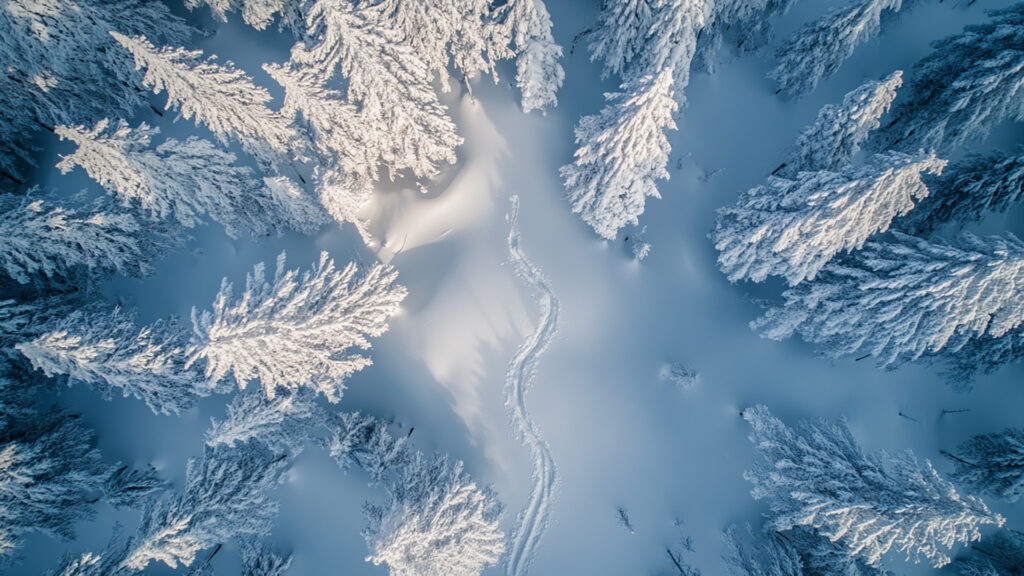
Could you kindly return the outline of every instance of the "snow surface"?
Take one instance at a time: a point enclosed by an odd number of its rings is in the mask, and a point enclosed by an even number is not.
[[[442,96],[465,139],[458,161],[422,193],[411,183],[384,184],[367,210],[375,243],[366,249],[353,227],[330,225],[317,234],[231,240],[216,223],[193,230],[194,240],[161,261],[155,274],[143,279],[116,278],[103,289],[109,299],[138,306],[143,322],[209,305],[223,276],[240,283],[252,266],[287,250],[289,265],[306,268],[326,249],[336,261],[390,262],[409,293],[389,332],[374,342],[372,366],[350,378],[341,408],[366,411],[416,428],[411,440],[420,451],[442,450],[466,461],[466,472],[495,489],[507,508],[502,525],[509,535],[532,494],[533,459],[512,431],[503,389],[510,359],[534,330],[540,314],[535,289],[518,276],[507,249],[509,196],[518,195],[522,251],[544,275],[560,305],[557,333],[540,360],[524,402],[559,471],[547,529],[531,565],[530,574],[669,574],[673,569],[665,549],[688,535],[695,551],[687,559],[707,575],[724,574],[722,532],[730,523],[757,522],[767,507],[752,500],[742,474],[753,462],[747,427],[738,411],[762,402],[788,424],[808,416],[847,417],[852,432],[868,451],[912,449],[946,474],[953,469],[939,454],[975,434],[1022,424],[1024,367],[1012,365],[979,380],[971,394],[954,393],[933,370],[912,365],[885,373],[868,362],[829,362],[795,338],[780,343],[760,338],[747,324],[762,312],[753,298],[779,299],[781,283],[731,285],[717,269],[709,233],[717,210],[763,180],[819,109],[865,81],[906,69],[929,51],[928,43],[984,19],[983,10],[1007,4],[998,0],[914,3],[803,101],[782,100],[767,77],[771,56],[724,54],[716,75],[694,74],[672,141],[671,180],[659,184],[662,199],[651,199],[639,221],[653,250],[642,263],[633,258],[626,231],[614,242],[601,240],[571,212],[557,170],[572,158],[572,128],[580,116],[597,112],[617,79],[600,80],[600,64],[589,62],[582,42],[570,56],[572,38],[596,20],[598,0],[548,0],[556,40],[566,47],[566,80],[556,110],[522,115],[511,62],[500,66],[501,84],[477,81],[472,98],[456,90]],[[277,495],[282,511],[270,542],[295,554],[289,574],[386,575],[386,567],[367,564],[360,505],[384,500],[362,472],[341,473],[326,453],[311,446],[297,460]],[[83,386],[63,390],[59,400],[95,429],[104,458],[140,465],[150,461],[180,488],[187,458],[201,455],[210,416],[222,418],[229,396],[208,397],[178,418],[153,415],[141,401],[119,398],[106,402]],[[235,14],[194,47],[233,61],[280,100],[282,94],[260,65],[287,60],[288,37],[246,27]],[[79,524],[73,544],[30,534],[13,574],[37,574],[54,567],[63,552],[101,551],[117,521],[131,534],[138,515],[102,506],[97,519]],[[52,166],[73,146],[48,140],[34,179],[65,192],[99,189],[79,170],[63,176]],[[163,137],[213,136],[168,112],[162,120],[146,109],[128,122],[159,125]],[[846,0],[807,1],[778,22],[777,39]],[[659,376],[663,365],[681,363],[701,374],[697,384],[683,392]],[[1024,229],[1024,211],[1018,208],[971,229],[983,232]],[[1024,528],[1024,505],[985,499],[1014,529]],[[239,549],[230,545],[212,561],[219,574],[237,574]],[[1020,140],[1020,125],[1001,127],[978,151]],[[902,575],[931,573],[894,555],[886,564]],[[627,510],[634,534],[619,525],[619,508]],[[153,564],[146,574],[171,574],[165,566]]]

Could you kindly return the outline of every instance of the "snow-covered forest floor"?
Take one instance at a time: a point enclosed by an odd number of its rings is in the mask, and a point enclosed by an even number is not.
[[[458,159],[422,192],[409,181],[381,184],[365,211],[373,241],[366,247],[352,226],[327,225],[315,234],[231,240],[215,222],[192,230],[193,239],[157,262],[155,273],[145,278],[114,277],[101,287],[104,298],[138,308],[142,323],[208,306],[225,276],[239,285],[253,266],[287,252],[289,266],[307,268],[323,249],[339,262],[392,263],[409,294],[386,334],[373,340],[373,365],[349,377],[341,407],[392,419],[419,450],[447,452],[479,482],[492,485],[506,509],[500,526],[510,535],[534,488],[535,458],[517,436],[505,389],[509,364],[538,325],[541,292],[519,275],[509,253],[511,196],[517,196],[521,250],[546,280],[559,306],[557,331],[539,358],[525,398],[526,409],[554,463],[556,481],[536,555],[526,560],[531,574],[677,574],[668,553],[693,547],[682,556],[707,576],[725,574],[723,532],[730,524],[758,523],[768,507],[754,500],[743,474],[754,460],[742,409],[761,403],[788,424],[807,417],[844,418],[867,451],[911,449],[945,475],[953,466],[939,454],[978,434],[1024,425],[1024,366],[1012,365],[977,380],[971,392],[954,391],[931,366],[907,365],[886,372],[870,359],[829,360],[796,337],[780,342],[764,339],[747,325],[764,311],[759,302],[780,300],[782,281],[731,284],[719,270],[710,238],[716,211],[766,179],[800,131],[822,108],[863,83],[911,66],[930,51],[929,43],[986,19],[984,10],[1006,5],[998,0],[919,2],[887,24],[882,36],[865,44],[810,96],[794,101],[778,96],[766,73],[772,65],[771,53],[738,54],[723,48],[716,73],[694,72],[671,142],[670,180],[659,185],[662,199],[649,199],[639,223],[652,252],[641,262],[631,252],[638,229],[626,228],[615,241],[602,240],[570,210],[558,169],[572,160],[574,125],[582,115],[597,113],[616,80],[600,78],[600,65],[589,61],[584,40],[570,53],[574,37],[596,21],[598,0],[548,0],[556,39],[564,48],[565,82],[554,110],[522,114],[509,62],[498,67],[502,81],[474,80],[471,96],[458,85],[442,97],[464,139]],[[269,540],[294,555],[289,575],[389,573],[367,561],[362,502],[384,500],[361,470],[341,471],[323,450],[304,450],[277,491],[281,513]],[[230,395],[209,396],[179,417],[154,415],[141,401],[117,396],[108,402],[83,385],[61,390],[58,401],[96,431],[103,458],[141,465],[151,461],[175,486],[182,486],[187,458],[200,456],[210,417],[222,418]],[[287,59],[292,39],[275,31],[256,32],[233,14],[222,24],[200,11],[188,17],[217,31],[194,46],[238,65],[279,100],[283,92],[260,67]],[[73,543],[30,533],[11,574],[39,574],[55,567],[62,553],[102,550],[118,522],[130,535],[138,524],[137,511],[116,511],[104,504],[95,520],[79,522]],[[75,147],[46,133],[34,182],[69,193],[100,190],[80,169],[63,176],[53,166]],[[801,2],[775,24],[777,41],[839,2]],[[134,119],[161,127],[162,138],[206,133],[190,121],[141,110]],[[968,228],[983,233],[1024,232],[1024,210],[1019,206]],[[1005,123],[973,151],[1022,143],[1020,123]],[[1024,504],[985,499],[1012,529],[1024,529]],[[230,544],[211,562],[219,574],[237,574],[238,548]],[[893,551],[884,564],[898,574],[931,574],[929,565],[908,563]],[[699,374],[692,386],[680,386],[664,377],[672,365],[684,365]],[[153,562],[145,574],[186,574]],[[627,512],[630,530],[620,522],[620,509]],[[484,573],[505,573],[504,563]]]

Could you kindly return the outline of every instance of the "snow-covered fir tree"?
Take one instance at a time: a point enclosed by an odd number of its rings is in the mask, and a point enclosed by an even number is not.
[[[313,200],[295,180],[285,176],[267,176],[262,179],[263,187],[257,187],[255,195],[260,197],[261,216],[270,220],[276,228],[286,227],[304,234],[313,234],[331,220],[330,216],[319,203]]]
[[[411,456],[407,442],[408,436],[396,438],[390,433],[388,423],[380,418],[357,412],[344,412],[330,415],[324,422],[328,432],[322,441],[322,445],[343,471],[347,471],[355,464],[369,475],[371,485],[383,483],[386,479],[409,463]]]
[[[372,179],[334,169],[319,167],[314,172],[314,185],[319,201],[324,208],[339,224],[347,222],[353,225],[365,242],[369,242],[370,238],[366,217],[362,215],[362,209],[372,197],[374,191]]]
[[[190,460],[183,491],[154,501],[145,508],[137,535],[132,539],[120,565],[129,570],[142,571],[154,560],[163,562],[172,568],[191,565],[200,551],[236,538],[265,536],[268,532],[279,507],[268,493],[276,487],[287,464],[287,458],[273,453],[255,443],[247,443],[234,448],[225,447],[207,448],[201,460]]]
[[[627,71],[644,50],[647,36],[653,24],[653,15],[656,4],[656,0],[603,0],[597,23],[593,27],[589,48],[592,60],[601,60],[604,64],[603,76],[615,75],[624,78]]]
[[[972,155],[947,169],[942,178],[928,183],[932,194],[897,224],[901,230],[918,234],[930,232],[949,222],[967,223],[978,222],[991,213],[1001,212],[1024,200],[1024,150],[1018,150],[1015,154],[995,153],[987,155]]]
[[[759,536],[755,536],[750,526],[746,526],[745,534],[732,524],[723,535],[727,553],[724,557],[730,576],[804,576],[803,565],[799,555],[786,538],[774,531],[767,531]],[[745,545],[744,540],[752,542]]]
[[[208,7],[215,18],[221,21],[227,21],[228,13],[239,12],[244,22],[258,30],[263,30],[267,28],[276,20],[280,28],[298,36],[304,28],[302,9],[303,0],[184,0],[185,7],[193,9],[203,6]]]
[[[193,307],[194,342],[189,364],[204,360],[207,379],[212,385],[231,375],[242,390],[251,379],[258,378],[268,398],[273,399],[278,387],[293,390],[306,386],[336,403],[341,397],[345,378],[371,364],[370,358],[351,352],[352,348],[369,349],[369,339],[386,332],[388,319],[395,314],[406,293],[404,288],[395,284],[396,272],[389,266],[377,264],[357,279],[357,266],[351,262],[344,270],[338,271],[325,251],[317,264],[307,272],[285,269],[285,254],[281,252],[273,280],[267,281],[264,263],[257,264],[252,274],[247,275],[245,291],[235,300],[232,286],[225,277],[212,309],[200,313]]]
[[[955,470],[952,476],[956,481],[977,491],[1011,502],[1016,502],[1024,493],[1024,430],[1016,428],[1008,428],[1000,432],[973,436],[958,447],[955,454],[944,453],[954,464]]]
[[[249,542],[242,547],[242,567],[241,576],[285,576],[291,564],[292,556],[283,557],[278,555],[265,545]]]
[[[941,478],[928,461],[920,462],[911,453],[870,455],[864,453],[843,422],[833,423],[823,420],[806,420],[795,428],[788,427],[761,405],[744,410],[743,417],[753,426],[750,438],[755,450],[755,466],[744,475],[753,485],[752,496],[767,501],[770,508],[769,527],[782,531],[802,526],[814,529],[818,534],[843,545],[850,554],[875,566],[890,549],[900,552],[916,562],[925,557],[935,568],[950,563],[949,552],[955,545],[980,540],[980,526],[992,524],[1002,526],[1004,518],[991,512],[981,500],[960,494],[950,483]]]
[[[863,166],[846,165],[841,171],[800,172],[794,180],[770,176],[765,185],[755,187],[742,195],[735,206],[720,209],[712,236],[717,250],[719,267],[731,281],[749,279],[759,283],[770,275],[783,276],[791,286],[814,277],[837,254],[861,248],[871,235],[888,229],[893,219],[910,211],[916,200],[926,197],[930,191],[922,180],[922,173],[940,174],[946,162],[930,154],[906,155],[895,151],[876,155]]]
[[[804,26],[790,37],[777,53],[778,63],[768,76],[778,83],[779,91],[794,96],[801,96],[813,91],[820,81],[834,74],[845,60],[852,55],[856,47],[877,36],[880,31],[883,12],[897,12],[903,7],[903,0],[855,0],[847,5],[833,9],[819,19]]]
[[[107,114],[112,109],[127,115],[146,100],[135,84],[125,81],[133,77],[130,57],[116,47],[108,32],[119,31],[134,35],[147,34],[164,41],[184,42],[191,34],[191,29],[180,19],[172,15],[165,5],[137,0],[8,0],[0,17],[0,27],[4,32],[5,41],[0,49],[4,62],[9,66],[6,84],[29,95],[30,111],[41,123],[67,123]]]
[[[417,178],[436,175],[442,164],[452,164],[456,161],[455,148],[462,142],[432,86],[429,66],[413,47],[406,43],[396,30],[382,26],[366,13],[368,8],[348,0],[315,0],[308,7],[306,42],[293,48],[291,61],[296,65],[307,67],[325,83],[339,74],[345,80],[347,100],[358,107],[365,139],[373,144],[381,162],[393,176],[397,171],[410,170]]]
[[[950,150],[970,141],[984,139],[996,125],[1007,120],[1024,121],[1024,2],[989,12],[993,20],[983,24],[967,26],[961,34],[935,42],[932,53],[915,65],[911,99],[897,109],[897,117],[880,137],[887,145],[909,150],[924,148]]]
[[[377,143],[369,138],[375,134],[362,125],[363,119],[355,106],[345,101],[344,96],[336,90],[327,87],[323,76],[306,67],[286,63],[282,65],[269,64],[264,66],[264,70],[285,89],[284,103],[280,112],[288,118],[297,118],[301,114],[299,125],[304,127],[323,165],[336,165],[347,172],[372,179],[376,178],[379,165],[382,161],[377,150]]]
[[[0,78],[0,190],[13,192],[25,184],[24,168],[33,164],[33,149],[26,135],[33,134],[38,127],[34,119],[23,111],[29,108],[27,102],[29,95],[16,93],[14,88],[6,86],[10,81]]]
[[[709,0],[624,0],[604,2],[598,23],[589,33],[592,59],[604,60],[604,74],[618,74],[623,80],[622,93],[609,96],[613,101],[597,115],[583,117],[576,128],[577,149],[574,164],[562,168],[563,178],[574,210],[604,238],[613,238],[618,229],[628,224],[637,224],[647,196],[659,197],[654,180],[668,178],[666,167],[670,148],[664,131],[675,128],[672,115],[685,103],[685,91],[690,79],[691,67],[699,50],[703,49],[705,63],[710,67],[714,50],[721,35],[725,29],[767,19],[771,15],[785,11],[791,0],[726,1],[720,4]]]
[[[680,105],[685,104],[685,90],[689,83],[691,65],[698,48],[698,40],[711,18],[714,2],[710,0],[657,0],[654,4],[650,28],[643,47],[630,69],[624,76],[627,80],[650,75],[658,76],[669,70],[674,86],[674,96]]]
[[[496,81],[495,60],[509,57],[507,43],[502,43],[492,18],[489,0],[379,0],[368,4],[361,11],[376,29],[389,32],[421,58],[428,71],[440,81],[443,90],[450,90],[449,63],[467,80],[483,73],[490,73]]]
[[[991,538],[973,546],[968,556],[956,562],[955,566],[960,576],[1020,576],[1024,567],[1024,533],[1014,530],[1004,530],[996,533]]]
[[[134,571],[123,568],[118,565],[116,554],[109,556],[90,553],[86,553],[76,556],[66,556],[55,570],[49,573],[48,576],[130,576]]]
[[[111,470],[94,446],[92,433],[78,424],[70,415],[61,412],[37,413],[29,406],[15,400],[20,385],[0,376],[0,389],[5,399],[0,405],[3,426],[0,430],[0,557],[10,555],[20,544],[25,532],[38,532],[54,537],[71,539],[75,522],[92,516],[97,497],[103,490]]]
[[[0,12],[0,35],[5,39],[0,48],[0,60],[4,63],[5,73],[0,79],[0,131],[4,143],[0,147],[0,164],[6,176],[5,183],[20,183],[22,166],[30,162],[32,134],[40,127],[52,128],[56,124],[92,121],[107,114],[129,115],[146,101],[129,56],[122,51],[108,34],[111,29],[134,35],[143,34],[168,42],[181,43],[191,35],[191,29],[180,19],[172,15],[164,3],[136,0],[7,0]]]
[[[667,69],[656,77],[646,77],[622,85],[623,92],[605,95],[610,103],[597,115],[583,117],[576,128],[576,141],[580,146],[574,154],[575,161],[560,170],[573,210],[603,238],[614,239],[619,229],[629,224],[638,225],[638,216],[643,213],[646,196],[660,198],[654,180],[669,178],[666,168],[670,147],[664,131],[676,127],[672,117],[678,107],[673,96],[673,82],[671,70]]]
[[[52,280],[65,279],[78,269],[93,274],[111,272],[130,274],[142,274],[151,271],[150,262],[164,247],[156,243],[159,238],[143,228],[135,217],[127,213],[111,212],[108,203],[97,201],[77,209],[52,206],[38,194],[38,189],[33,188],[24,196],[0,195],[0,265],[7,275],[23,285],[35,278],[45,277]]]
[[[384,506],[368,505],[364,509],[369,524],[364,533],[370,552],[366,560],[378,565],[386,563],[392,576],[414,576],[440,574],[455,576],[476,576],[487,566],[497,564],[504,550],[504,536],[498,525],[502,508],[495,495],[489,488],[480,487],[465,474],[461,462],[450,463],[445,456],[428,457],[418,454],[403,470],[389,491],[388,502]]]
[[[666,71],[670,73],[679,103],[685,102],[684,91],[689,82],[691,63],[697,51],[698,39],[711,17],[714,3],[707,0],[628,0],[623,2],[608,1],[604,3],[598,22],[593,29],[590,46],[592,60],[604,60],[606,74],[616,74],[626,82],[647,76],[657,76]]]
[[[862,352],[875,356],[881,366],[892,367],[946,350],[955,351],[972,340],[985,337],[1000,338],[1024,322],[1024,295],[1019,288],[1024,282],[1024,244],[1012,235],[981,238],[965,233],[954,242],[938,239],[926,240],[894,232],[888,240],[868,243],[862,251],[827,266],[815,282],[805,283],[785,291],[785,305],[771,309],[754,324],[769,338],[782,339],[798,332],[805,340],[819,345],[825,354],[835,357]]]
[[[501,23],[502,34],[506,36],[516,57],[516,82],[521,94],[521,105],[524,112],[554,108],[557,104],[557,93],[564,80],[565,74],[559,61],[563,53],[562,47],[555,42],[552,33],[552,21],[543,0],[511,0],[498,9],[496,17]]]
[[[1024,326],[1019,326],[998,337],[986,336],[972,339],[955,351],[941,351],[935,360],[943,364],[942,372],[948,382],[956,389],[965,390],[971,389],[976,376],[992,374],[1004,365],[1018,363],[1024,360]]]
[[[802,562],[804,574],[808,576],[828,576],[832,575],[853,576],[894,576],[892,572],[878,566],[870,564],[857,555],[850,555],[843,543],[834,541],[807,527],[797,527],[780,534],[798,554]]]
[[[850,163],[872,131],[879,127],[881,118],[889,109],[898,89],[902,84],[902,71],[896,71],[881,81],[870,80],[844,96],[842,103],[838,105],[826,105],[820,110],[814,123],[802,130],[784,162],[773,174],[792,179],[797,177],[800,171],[838,171]]]
[[[755,535],[748,524],[745,535],[734,526],[729,527],[724,536],[727,552],[724,558],[732,576],[892,576],[891,572],[869,564],[855,556],[851,556],[843,545],[818,534],[814,530],[804,527],[797,527],[784,532],[776,532],[770,529]]]
[[[54,294],[30,300],[24,301],[12,299],[0,300],[0,353],[13,362],[23,356],[16,348],[17,344],[30,340],[53,329],[56,324],[73,311],[87,305],[65,294]]]
[[[81,382],[96,388],[108,395],[115,390],[144,401],[157,414],[178,414],[192,406],[196,398],[210,393],[199,373],[185,369],[185,342],[176,326],[163,321],[139,328],[131,314],[116,309],[111,313],[90,313],[75,311],[52,327],[51,331],[15,346],[36,368],[50,377],[66,375],[70,383]]]
[[[322,417],[312,398],[301,392],[279,394],[271,400],[262,393],[238,392],[227,408],[227,418],[220,420],[211,418],[211,427],[206,431],[205,441],[207,446],[225,445],[233,447],[238,443],[253,441],[261,442],[273,451],[296,454],[301,450],[303,441],[310,436],[310,430]]]
[[[196,226],[204,214],[222,224],[230,236],[237,237],[241,230],[262,236],[284,224],[300,229],[325,221],[322,214],[317,218],[317,207],[304,195],[274,194],[274,188],[257,179],[249,168],[235,165],[236,156],[206,140],[191,136],[184,142],[169,138],[154,150],[150,148],[150,140],[160,131],[143,123],[133,130],[122,120],[111,126],[105,118],[91,129],[80,126],[58,126],[55,131],[59,137],[73,141],[78,146],[74,153],[64,156],[57,166],[64,174],[81,166],[97,183],[118,196],[124,205],[137,206],[153,218],[172,219],[189,228]]]
[[[104,485],[104,492],[108,503],[117,508],[140,508],[168,488],[168,483],[160,477],[157,471],[152,465],[140,470],[124,465],[120,465],[111,472]]]
[[[292,156],[301,154],[302,144],[293,126],[282,116],[266,106],[271,98],[266,89],[253,84],[252,79],[230,62],[216,64],[213,57],[202,59],[202,52],[168,47],[158,49],[143,36],[130,37],[116,32],[110,33],[122,47],[133,55],[136,69],[146,69],[142,82],[156,93],[167,92],[166,108],[177,110],[186,119],[194,119],[197,124],[203,124],[225,144],[230,140],[237,140],[245,151],[254,157],[263,168],[281,172],[288,166]]]

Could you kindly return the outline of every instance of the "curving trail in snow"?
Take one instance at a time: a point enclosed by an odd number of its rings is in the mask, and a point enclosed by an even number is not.
[[[513,427],[519,440],[529,448],[533,462],[533,484],[528,504],[518,517],[507,559],[506,572],[507,576],[526,576],[536,553],[549,519],[556,480],[556,470],[554,461],[534,422],[528,416],[525,403],[525,394],[532,384],[539,356],[543,353],[557,331],[559,303],[541,272],[527,260],[521,249],[518,222],[519,197],[512,194],[509,218],[510,228],[508,239],[510,259],[517,274],[539,293],[540,317],[537,327],[517,350],[509,365],[505,386],[506,405],[509,409]]]

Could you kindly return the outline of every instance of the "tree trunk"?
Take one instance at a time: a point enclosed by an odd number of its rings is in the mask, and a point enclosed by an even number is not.
[[[950,459],[960,463],[966,466],[973,467],[977,467],[977,464],[972,463],[962,459],[945,450],[940,450],[940,454]]]
[[[670,549],[666,548],[666,551],[671,560],[678,571],[680,575],[686,576],[686,572],[681,565],[678,558],[674,555]]]

